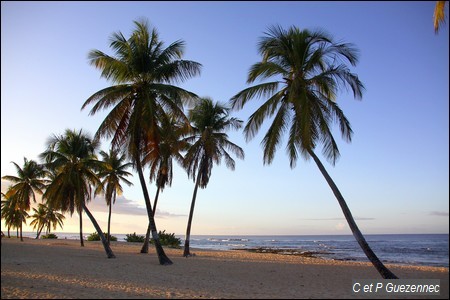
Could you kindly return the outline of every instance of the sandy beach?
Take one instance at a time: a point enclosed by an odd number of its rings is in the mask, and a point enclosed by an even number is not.
[[[158,298],[276,298],[280,299],[295,298],[384,298],[378,295],[371,296],[352,293],[353,279],[380,279],[379,275],[370,263],[345,262],[286,255],[252,253],[245,251],[212,251],[193,249],[194,257],[184,258],[180,249],[164,249],[174,264],[170,266],[160,266],[153,246],[148,254],[139,254],[141,245],[133,243],[113,242],[112,246],[116,259],[108,259],[100,242],[86,242],[83,249],[77,240],[44,240],[26,239],[22,242],[15,238],[3,238],[1,248],[1,298],[129,298],[153,299]],[[402,266],[389,265],[392,271],[402,279],[440,279],[441,291],[440,296],[419,296],[412,297],[400,296],[396,298],[449,298],[449,268]]]

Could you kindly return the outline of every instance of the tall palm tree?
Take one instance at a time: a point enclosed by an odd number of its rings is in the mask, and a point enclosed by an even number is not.
[[[133,164],[125,161],[125,154],[121,154],[116,150],[110,149],[108,154],[104,151],[99,151],[102,158],[103,165],[98,175],[102,180],[102,186],[104,187],[104,191],[106,203],[109,207],[108,222],[107,241],[109,245],[110,241],[110,237],[111,233],[110,230],[112,209],[112,205],[115,204],[116,196],[122,194],[123,189],[120,183],[123,182],[129,186],[133,184],[125,178],[132,174],[125,170]]]
[[[247,141],[255,137],[265,119],[274,117],[272,123],[262,141],[264,152],[263,162],[267,165],[271,163],[284,134],[288,133],[286,149],[290,159],[290,165],[293,169],[300,154],[305,159],[312,157],[334,193],[343,211],[345,217],[357,241],[369,259],[384,278],[398,278],[384,266],[369,246],[359,229],[342,195],[315,153],[316,147],[321,143],[323,156],[334,165],[339,156],[339,150],[331,131],[331,123],[337,122],[343,139],[350,142],[353,133],[349,122],[336,102],[338,92],[341,87],[349,87],[356,99],[361,99],[364,87],[356,74],[351,73],[346,63],[355,66],[358,61],[358,51],[351,43],[336,43],[332,37],[323,31],[301,30],[292,25],[287,31],[278,26],[272,26],[259,41],[259,51],[262,56],[262,61],[254,64],[249,71],[247,83],[251,84],[258,79],[274,79],[245,89],[231,98],[232,108],[240,109],[251,99],[257,97],[268,98],[249,118],[244,130]]]
[[[173,43],[165,48],[156,29],[149,30],[149,25],[145,20],[134,22],[136,28],[127,40],[120,31],[112,35],[110,45],[116,56],[110,56],[98,50],[89,51],[89,62],[102,72],[101,76],[112,81],[113,85],[95,93],[86,100],[81,109],[94,104],[89,114],[93,115],[100,110],[112,108],[96,132],[96,138],[112,138],[112,148],[121,148],[126,151],[138,174],[143,193],[152,234],[159,261],[163,265],[172,264],[171,260],[167,257],[160,243],[149,195],[147,189],[143,171],[145,164],[143,160],[145,154],[158,147],[161,136],[158,125],[161,117],[167,114],[173,114],[179,117],[184,117],[183,104],[195,99],[196,95],[173,85],[172,83],[180,82],[199,74],[201,65],[195,62],[181,59],[185,43],[180,40]]]
[[[182,162],[183,158],[180,152],[186,149],[187,144],[182,139],[190,130],[189,124],[184,123],[183,120],[178,120],[173,116],[165,115],[167,116],[162,116],[160,127],[161,139],[159,143],[159,147],[153,149],[145,155],[144,161],[148,162],[150,171],[150,182],[155,181],[157,188],[153,208],[153,216],[155,216],[159,195],[164,189],[166,185],[171,186],[173,177],[173,159]],[[143,245],[141,249],[141,253],[148,253],[148,250],[151,228],[149,223],[148,227]]]
[[[31,198],[35,204],[36,202],[36,197],[35,192],[42,195],[46,185],[46,181],[45,177],[47,173],[43,166],[33,160],[29,160],[24,157],[24,163],[22,168],[14,162],[13,163],[17,171],[17,176],[8,175],[1,177],[13,183],[8,190],[6,196],[8,197],[13,197],[16,202],[16,208],[25,212],[29,211],[31,206]],[[22,232],[22,225],[25,220],[20,221],[21,242],[23,241]]]
[[[448,1],[436,1],[435,9],[434,10],[433,19],[434,29],[436,34],[438,33],[441,26],[441,25],[445,24],[446,18],[445,11],[445,7],[447,3],[448,5]]]
[[[227,167],[234,171],[235,163],[228,151],[230,151],[240,159],[244,159],[244,152],[242,148],[229,141],[228,136],[225,132],[230,129],[239,129],[242,125],[242,121],[229,115],[230,109],[219,103],[213,103],[212,99],[208,98],[201,98],[199,104],[189,111],[189,118],[193,127],[193,134],[184,140],[191,144],[185,156],[184,165],[190,177],[191,175],[195,182],[195,186],[193,194],[187,226],[184,250],[183,256],[190,256],[190,235],[193,216],[198,187],[202,188],[206,188],[211,176],[212,169],[214,163],[219,164],[223,157]]]
[[[94,217],[88,209],[86,203],[91,200],[93,187],[101,186],[101,182],[96,173],[100,167],[100,162],[96,159],[95,150],[99,147],[99,143],[81,130],[77,132],[74,130],[67,129],[63,135],[55,135],[48,140],[47,145],[47,150],[41,154],[41,158],[47,163],[47,168],[56,172],[56,176],[47,188],[43,196],[49,206],[56,208],[64,212],[69,211],[72,216],[75,210],[79,213],[81,221],[83,211],[86,213],[100,236],[108,258],[114,258],[115,256],[107,242],[101,229]],[[82,225],[80,220],[80,239],[83,246]]]

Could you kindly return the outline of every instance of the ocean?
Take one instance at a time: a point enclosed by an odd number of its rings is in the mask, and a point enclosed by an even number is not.
[[[302,254],[308,254],[325,259],[336,260],[359,261],[368,262],[367,258],[352,235],[292,235],[256,236],[192,235],[190,244],[191,248],[218,250],[246,249],[253,250],[257,249],[261,252],[269,252],[274,250],[285,255]],[[379,259],[384,263],[425,266],[449,267],[449,234],[384,234],[382,235],[365,235],[366,240]],[[59,239],[79,239],[79,233],[56,233]],[[111,234],[117,237],[119,242],[125,242],[126,234]],[[25,237],[35,237],[35,233],[24,232]],[[184,236],[176,236],[180,238],[184,243]]]

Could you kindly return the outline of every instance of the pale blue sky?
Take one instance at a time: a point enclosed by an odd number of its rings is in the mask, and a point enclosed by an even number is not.
[[[352,71],[358,74],[366,89],[361,102],[344,92],[337,101],[352,124],[354,135],[352,143],[347,144],[336,135],[342,156],[334,167],[322,160],[344,196],[363,233],[448,233],[449,215],[449,35],[447,23],[435,36],[432,19],[435,2],[145,2],[1,2],[1,175],[15,175],[11,160],[21,165],[24,157],[37,160],[51,134],[63,132],[66,128],[87,130],[94,135],[105,113],[88,117],[88,110],[80,111],[81,106],[91,94],[109,85],[95,68],[88,64],[87,53],[94,48],[110,54],[109,38],[113,32],[121,31],[127,38],[133,29],[133,21],[144,16],[160,33],[160,37],[167,45],[179,39],[186,41],[185,58],[203,64],[201,75],[184,83],[183,87],[201,96],[209,96],[218,101],[226,102],[235,94],[246,87],[246,77],[250,66],[259,60],[256,44],[268,26],[278,24],[285,28],[294,25],[300,28],[324,28],[338,40],[354,43],[360,51],[360,62]],[[300,160],[292,171],[283,146],[279,150],[272,165],[262,166],[261,134],[247,144],[241,132],[230,132],[230,139],[246,151],[245,161],[237,160],[234,173],[223,165],[214,166],[210,183],[206,189],[199,190],[191,234],[350,234],[340,208],[329,187],[313,162]],[[182,169],[176,168],[173,185],[161,194],[157,215],[157,229],[184,235],[194,184]],[[135,175],[133,188],[125,188],[124,198],[118,199],[114,209],[112,231],[118,233],[144,232],[147,224],[141,188]],[[90,205],[101,226],[106,229],[106,212],[102,200]],[[243,110],[232,114],[245,121],[261,102],[253,100]],[[77,232],[78,216],[66,220],[65,231]],[[90,233],[92,227],[86,219],[85,231]],[[153,201],[155,186],[151,185],[150,193]]]

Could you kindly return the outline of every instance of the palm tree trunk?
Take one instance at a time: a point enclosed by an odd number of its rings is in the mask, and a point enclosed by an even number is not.
[[[149,219],[149,225],[151,229],[152,237],[153,238],[159,261],[161,265],[170,265],[174,263],[168,258],[163,249],[161,245],[157,231],[156,224],[153,216],[153,212],[151,206],[150,198],[147,190],[145,181],[140,160],[137,154],[135,158],[136,167],[139,177],[144,196],[145,201],[148,215]]]
[[[199,171],[197,177],[192,200],[190,210],[187,227],[185,240],[184,251],[183,256],[186,257],[191,256],[190,249],[190,235],[192,222],[195,204],[197,194],[198,186],[199,186],[200,172],[201,168],[199,168]]]
[[[37,233],[36,239],[39,239],[39,237],[43,229],[45,224],[43,224],[40,228]]]
[[[102,241],[102,243],[103,245],[108,258],[115,258],[115,256],[106,239],[103,232],[97,222],[94,217],[88,209],[84,203],[82,204],[82,208],[86,213],[90,219],[95,228],[99,235]]]
[[[78,212],[79,212],[80,223],[79,221],[80,225],[80,243],[81,247],[84,247],[84,243],[82,229],[82,209],[81,206]]]
[[[23,224],[21,221],[20,228],[20,241],[23,242],[22,228]],[[22,219],[23,222],[23,217],[21,217]]]
[[[398,277],[393,273],[380,261],[376,255],[372,250],[366,241],[359,229],[342,195],[334,182],[326,170],[321,162],[312,150],[308,152],[313,158],[319,169],[329,185],[338,201],[339,205],[340,205],[345,217],[354,236],[360,246],[368,258],[380,274],[384,279],[398,279]]]
[[[110,226],[111,222],[112,206],[113,202],[112,199],[110,199],[109,208],[108,222],[107,241],[108,245],[110,245]],[[115,199],[115,191],[113,192],[114,194],[114,201]]]
[[[149,223],[146,234],[145,240],[140,252],[143,253],[148,253],[149,243],[150,233],[151,229],[150,227],[150,223]],[[155,198],[154,207],[152,212],[154,217],[156,211],[156,207],[159,196],[160,187],[158,185]]]

